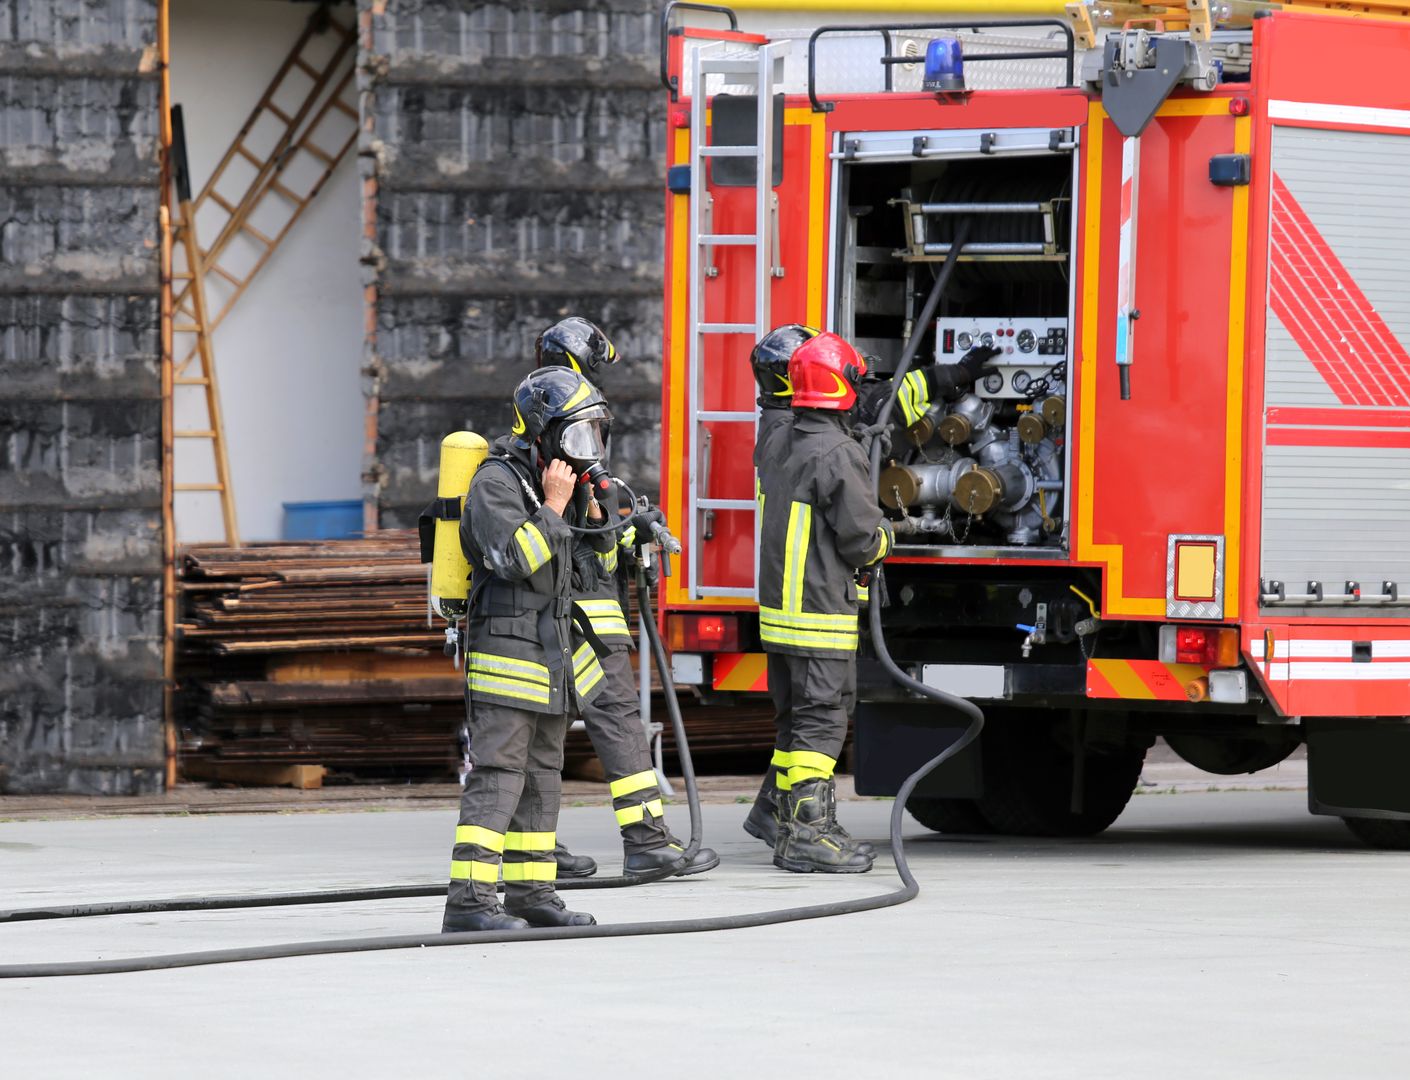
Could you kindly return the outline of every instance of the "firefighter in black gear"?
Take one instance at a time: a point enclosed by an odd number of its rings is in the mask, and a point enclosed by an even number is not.
[[[757,400],[759,413],[753,461],[756,473],[756,493],[760,498],[761,511],[764,476],[774,469],[783,468],[793,421],[792,399],[793,387],[789,374],[789,364],[794,353],[800,346],[818,336],[821,331],[796,323],[777,327],[759,340],[751,353],[750,360],[759,393]],[[791,729],[791,715],[785,711],[778,711],[775,716],[776,732],[775,746],[768,771],[743,826],[746,832],[774,848],[777,840],[779,795],[786,788],[787,754]],[[869,854],[873,848],[863,841],[861,847]]]
[[[443,926],[444,932],[593,924],[592,916],[567,910],[556,892],[555,832],[560,803],[564,740],[569,712],[601,691],[605,672],[572,604],[574,536],[567,523],[605,524],[606,513],[577,481],[577,475],[604,455],[609,415],[600,394],[579,374],[558,368],[534,372],[515,389],[513,435],[498,439],[471,482],[460,527],[462,545],[472,570],[467,627],[466,668],[473,767],[464,783]],[[616,539],[608,533],[589,538],[599,551],[610,548]],[[496,884],[502,870],[505,887],[504,905],[497,900]]]
[[[581,537],[574,551],[575,571],[574,599],[609,652],[600,659],[605,673],[600,694],[580,705],[582,719],[607,778],[624,849],[624,873],[629,879],[678,865],[678,876],[707,872],[719,864],[719,856],[710,848],[701,848],[687,866],[682,861],[685,846],[669,832],[665,822],[664,806],[641,717],[637,683],[630,661],[632,639],[622,600],[622,578],[638,547],[651,542],[650,521],[665,520],[658,509],[637,515],[612,546],[592,550]],[[543,332],[537,340],[536,356],[540,368],[564,366],[591,374],[617,361],[620,355],[605,334],[589,320],[575,316],[563,320]],[[564,876],[588,876],[597,869],[594,861],[584,856],[574,856],[559,844],[554,855]]]
[[[900,446],[902,437],[917,426],[936,404],[953,400],[970,390],[990,360],[1002,353],[999,349],[980,345],[972,348],[956,363],[943,365],[936,363],[915,367],[907,372],[897,393],[897,404],[885,433],[892,446]],[[893,383],[890,377],[868,377],[858,388],[858,400],[855,411],[855,422],[859,430],[864,430],[875,424],[892,392]]]
[[[768,658],[769,687],[778,713],[789,718],[788,744],[784,752],[779,828],[774,857],[775,866],[795,872],[861,873],[871,869],[873,856],[862,851],[837,823],[833,774],[855,700],[858,611],[855,571],[885,558],[893,538],[870,487],[866,458],[845,424],[856,399],[856,387],[866,371],[865,361],[839,336],[825,332],[796,348],[789,365],[794,421],[778,464],[761,475],[762,523],[760,539],[760,636]]]

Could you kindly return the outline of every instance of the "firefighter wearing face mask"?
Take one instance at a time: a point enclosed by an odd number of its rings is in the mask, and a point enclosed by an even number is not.
[[[790,717],[785,747],[774,865],[793,872],[861,873],[871,869],[873,856],[860,848],[837,821],[833,775],[855,701],[858,609],[855,572],[886,557],[893,539],[870,486],[867,461],[846,423],[867,365],[858,353],[838,335],[823,332],[797,347],[789,362],[794,417],[776,467],[761,474],[762,524],[760,538],[760,636],[768,658],[768,684],[778,713]]]
[[[572,605],[574,536],[569,523],[603,525],[607,516],[576,480],[585,463],[601,460],[610,418],[602,398],[582,376],[566,369],[534,371],[515,389],[513,434],[498,439],[471,482],[460,527],[460,541],[471,569],[466,656],[472,767],[463,790],[442,931],[453,932],[593,924],[593,916],[567,910],[556,891],[555,832],[561,796],[561,772],[568,715],[600,694],[605,677],[582,614]],[[600,550],[612,546],[611,534],[589,540]],[[505,902],[498,902],[495,882],[503,873]]]
[[[629,661],[632,639],[622,601],[623,579],[638,544],[650,543],[650,520],[664,520],[658,509],[636,515],[632,524],[618,534],[614,546],[592,550],[581,537],[575,551],[574,597],[608,651],[601,661],[605,674],[600,694],[580,705],[580,714],[608,781],[624,849],[624,873],[629,879],[673,867],[680,876],[706,872],[719,864],[718,854],[702,847],[688,864],[682,863],[684,845],[669,831],[641,716],[636,676]],[[620,355],[605,334],[590,321],[576,316],[562,320],[542,333],[536,342],[536,359],[540,369],[569,368],[595,380],[603,367],[616,363]],[[593,859],[571,854],[560,845],[555,855],[563,876],[589,876],[597,869]]]

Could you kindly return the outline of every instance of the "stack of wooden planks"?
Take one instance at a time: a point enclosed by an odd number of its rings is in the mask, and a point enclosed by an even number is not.
[[[428,619],[425,566],[421,563],[414,531],[384,531],[356,540],[252,544],[237,548],[205,544],[184,549],[179,560],[177,699],[182,771],[186,778],[252,783],[267,774],[272,782],[287,782],[291,765],[322,765],[336,778],[443,780],[454,774],[458,759],[456,735],[463,720],[463,681],[443,652],[443,622]],[[772,743],[771,711],[762,702],[732,709],[701,706],[682,693],[688,731],[698,768],[758,770]],[[584,733],[569,734],[568,761],[590,776],[591,750]],[[663,722],[667,714],[657,686],[653,712]],[[673,757],[674,743],[667,724],[666,752]]]

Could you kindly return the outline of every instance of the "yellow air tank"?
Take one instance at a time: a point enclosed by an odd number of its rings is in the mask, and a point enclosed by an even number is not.
[[[430,589],[432,606],[439,615],[451,622],[465,617],[470,571],[459,540],[459,514],[454,517],[438,516],[436,522]],[[489,446],[485,439],[473,432],[459,431],[445,437],[441,443],[437,496],[443,500],[458,500],[461,510],[473,475],[488,455]]]

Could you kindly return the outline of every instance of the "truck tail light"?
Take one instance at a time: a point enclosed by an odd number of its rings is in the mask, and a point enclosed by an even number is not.
[[[740,652],[740,629],[738,616],[731,614],[709,613],[679,613],[666,616],[666,637],[669,648],[673,651],[704,652]]]
[[[1210,668],[1232,668],[1240,665],[1239,635],[1237,629],[1224,627],[1197,627],[1167,625],[1160,627],[1159,644],[1159,660],[1164,663],[1196,664]]]

